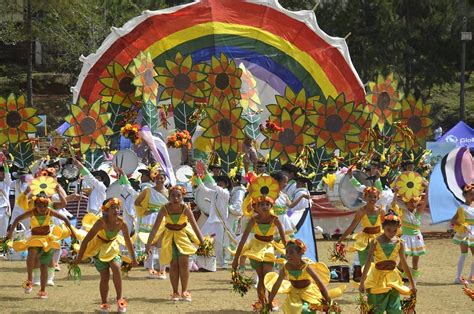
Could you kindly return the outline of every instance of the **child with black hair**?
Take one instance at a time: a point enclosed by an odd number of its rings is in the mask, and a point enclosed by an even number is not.
[[[359,289],[362,293],[367,292],[369,305],[373,306],[373,313],[402,313],[400,295],[409,295],[417,290],[409,267],[406,261],[404,251],[404,243],[397,235],[401,222],[400,218],[394,211],[389,211],[385,216],[382,224],[383,234],[370,241],[367,259],[365,264],[360,282]],[[409,287],[404,286],[402,280],[400,272],[397,267],[397,262],[398,258],[411,286]]]
[[[461,277],[465,259],[467,256],[469,248],[474,257],[474,183],[466,184],[463,188],[463,194],[465,201],[458,209],[451,221],[457,234],[453,238],[453,243],[460,245],[461,255],[458,261],[456,278],[455,279],[455,283],[463,283]],[[471,264],[469,279],[474,284],[474,260]]]
[[[290,240],[286,247],[286,259],[287,261],[281,269],[279,273],[271,272],[266,275],[264,280],[266,289],[270,291],[268,302],[268,306],[273,308],[273,300],[277,293],[282,293],[287,295],[282,308],[284,313],[312,313],[310,306],[320,306],[323,299],[328,303],[332,300],[326,287],[329,282],[330,278],[328,267],[321,263],[314,263],[310,260],[302,257],[306,250],[305,244],[300,240]]]

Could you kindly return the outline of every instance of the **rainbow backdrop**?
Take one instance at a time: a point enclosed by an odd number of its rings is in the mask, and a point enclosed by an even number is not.
[[[114,28],[97,52],[81,59],[84,63],[77,85],[72,88],[75,103],[79,95],[85,98],[89,103],[99,99],[103,85],[99,82],[100,78],[107,76],[106,66],[114,61],[126,66],[142,51],[150,52],[156,66],[163,66],[165,59],[173,59],[178,50],[183,54],[191,54],[194,62],[209,61],[213,55],[219,56],[222,51],[229,57],[244,63],[254,76],[267,83],[282,96],[286,85],[297,91],[304,87],[308,96],[334,97],[343,92],[348,100],[353,100],[358,104],[363,103],[365,92],[361,81],[351,62],[345,39],[330,37],[318,27],[314,13],[310,11],[291,12],[281,7],[277,0],[205,0],[158,11],[147,11],[126,23],[121,29]]]

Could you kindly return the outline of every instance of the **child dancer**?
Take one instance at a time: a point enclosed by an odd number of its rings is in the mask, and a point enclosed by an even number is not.
[[[32,197],[32,208],[26,209],[27,211],[19,216],[15,219],[7,236],[9,240],[18,223],[26,218],[30,218],[31,237],[25,240],[16,241],[12,244],[15,251],[21,251],[28,250],[28,254],[26,263],[27,267],[28,279],[24,282],[23,286],[27,294],[31,293],[33,288],[33,270],[36,260],[39,259],[40,263],[40,289],[38,296],[43,299],[46,299],[48,295],[45,289],[48,276],[48,265],[51,263],[54,250],[60,250],[59,238],[51,233],[50,223],[53,217],[60,219],[65,223],[72,236],[76,237],[68,219],[51,209],[52,201],[44,192]]]
[[[103,205],[101,206],[102,218],[98,219],[87,234],[82,242],[77,256],[72,264],[77,264],[83,259],[90,257],[94,259],[95,268],[100,272],[100,289],[101,301],[100,310],[107,313],[111,307],[108,303],[108,296],[110,273],[110,268],[112,271],[112,277],[115,287],[118,312],[123,313],[127,311],[127,303],[122,297],[121,259],[120,254],[119,235],[117,233],[122,232],[127,248],[132,259],[132,266],[138,266],[127,226],[123,219],[119,216],[121,203],[119,199],[115,198],[111,198],[104,201]]]
[[[252,268],[256,271],[258,278],[257,290],[258,300],[254,305],[254,308],[262,308],[266,305],[265,298],[264,276],[272,270],[276,260],[275,249],[276,245],[274,238],[277,229],[284,245],[286,245],[286,237],[282,225],[277,216],[272,215],[271,210],[274,203],[273,199],[267,196],[261,196],[255,200],[256,205],[256,209],[255,213],[249,221],[238,246],[232,265],[234,271],[237,269],[240,255],[248,257]],[[255,237],[246,244],[247,239],[253,228]],[[285,254],[283,248],[279,248],[281,254]]]
[[[145,251],[149,252],[155,241],[162,240],[162,247],[160,257],[160,265],[170,264],[170,270],[169,274],[173,292],[171,296],[171,300],[176,301],[183,300],[188,301],[192,301],[191,293],[188,290],[189,268],[189,255],[195,254],[197,250],[192,244],[191,239],[196,243],[203,243],[203,237],[190,208],[183,201],[183,196],[186,192],[185,188],[180,186],[173,186],[169,191],[169,203],[165,204],[160,210],[149,236]],[[180,278],[182,291],[180,296],[178,289]]]
[[[354,231],[354,230],[360,221],[362,225],[362,231],[354,235],[353,238],[355,242],[353,246],[348,248],[348,252],[357,252],[360,265],[365,265],[367,258],[369,240],[375,239],[381,232],[381,219],[385,211],[376,205],[380,195],[380,191],[375,187],[366,187],[364,190],[364,197],[367,204],[357,211],[350,225],[342,235],[338,241],[338,243],[342,243],[346,237]],[[354,280],[359,281],[361,273],[361,266],[355,264],[354,269]]]
[[[272,307],[274,297],[278,293],[282,293],[287,294],[283,307],[283,313],[310,313],[309,305],[320,305],[323,298],[329,303],[331,299],[325,284],[320,276],[325,277],[327,285],[329,281],[329,269],[324,265],[317,265],[321,263],[313,263],[307,260],[302,257],[306,250],[305,244],[299,240],[290,240],[286,247],[286,257],[287,261],[281,269],[279,274],[272,272],[268,273],[265,277],[265,287],[271,292],[269,296],[268,303]]]
[[[361,293],[368,292],[368,302],[373,308],[373,314],[388,312],[386,313],[402,313],[401,306],[400,294],[407,295],[415,292],[416,287],[409,268],[405,258],[403,241],[396,236],[400,223],[400,217],[395,213],[391,211],[384,216],[383,229],[383,233],[370,241],[368,254],[360,282],[359,289]],[[410,288],[404,286],[400,275],[400,271],[396,268],[398,258],[400,263],[410,282]],[[371,262],[373,257],[374,263]]]
[[[474,183],[470,184],[466,184],[463,188],[463,195],[465,199],[465,203],[458,208],[457,212],[451,220],[451,222],[454,226],[456,233],[453,239],[453,243],[460,245],[461,251],[461,255],[458,262],[455,283],[463,283],[461,279],[463,266],[468,253],[469,248],[474,257]],[[474,260],[471,264],[470,279],[471,283],[474,283]]]

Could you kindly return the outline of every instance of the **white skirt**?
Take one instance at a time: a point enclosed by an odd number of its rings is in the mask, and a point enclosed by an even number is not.
[[[474,225],[469,225],[466,232],[456,232],[452,240],[455,244],[462,244],[460,243],[466,244],[470,247],[474,247]]]
[[[405,255],[412,256],[418,256],[426,254],[426,249],[423,237],[421,233],[417,235],[402,235],[402,237],[401,237],[404,242],[405,251]]]

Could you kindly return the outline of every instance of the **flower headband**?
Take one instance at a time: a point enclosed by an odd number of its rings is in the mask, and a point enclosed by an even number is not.
[[[166,176],[166,174],[163,169],[157,167],[150,170],[150,177],[153,181],[158,175],[160,175]]]
[[[174,190],[180,191],[182,194],[186,194],[187,192],[186,188],[184,186],[180,185],[176,185],[169,188],[169,193],[170,193]]]
[[[101,206],[101,210],[103,211],[107,211],[111,206],[115,205],[120,206],[121,204],[121,203],[120,199],[114,197],[107,200],[106,203]]]
[[[288,244],[290,244],[290,243],[295,245],[300,248],[302,253],[304,254],[306,252],[307,248],[305,244],[299,239],[292,239],[288,241]]]
[[[473,188],[474,190],[474,184],[472,183],[468,184],[466,184],[463,188],[463,192],[465,193],[471,191]]]
[[[393,211],[389,211],[384,217],[384,221],[394,221],[400,223],[400,221],[401,221],[399,216],[394,212]]]
[[[371,187],[366,187],[364,190],[364,197],[366,197],[370,194],[374,194],[378,197],[380,196],[380,192],[376,187],[370,186]]]
[[[45,204],[49,204],[50,200],[47,196],[43,195],[37,195],[30,198],[35,202],[43,203]]]

